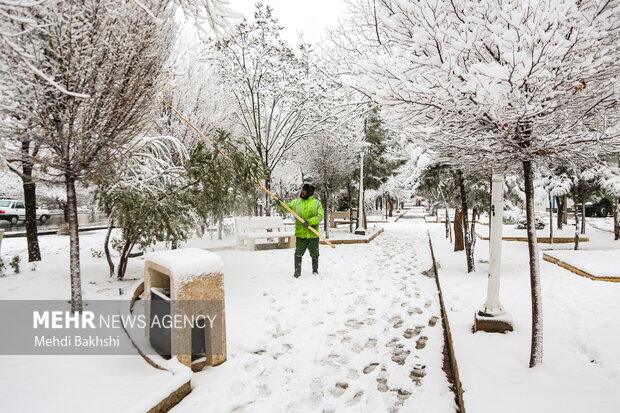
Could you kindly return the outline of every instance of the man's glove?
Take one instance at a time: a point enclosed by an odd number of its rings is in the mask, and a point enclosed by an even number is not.
[[[310,227],[309,226],[309,223],[308,222],[304,220],[302,223],[302,225],[306,228]]]
[[[274,206],[280,206],[283,202],[284,204],[284,201],[277,197],[276,198],[274,201]]]

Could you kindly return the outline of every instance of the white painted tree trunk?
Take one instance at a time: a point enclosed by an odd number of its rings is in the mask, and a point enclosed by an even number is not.
[[[362,150],[360,153],[360,177],[358,203],[358,213],[357,226],[355,232],[364,231],[366,227],[365,221],[364,204],[364,154]]]
[[[487,295],[487,299],[484,308],[484,313],[490,315],[500,315],[504,313],[503,307],[500,305],[499,297],[501,266],[502,240],[503,218],[503,189],[504,177],[500,174],[494,174],[492,180],[492,189],[491,220],[489,250],[489,271]]]

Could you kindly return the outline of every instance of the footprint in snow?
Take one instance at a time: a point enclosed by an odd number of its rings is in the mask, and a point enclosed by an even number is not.
[[[258,363],[258,360],[257,360],[250,362],[246,364],[245,363],[244,369],[246,372],[250,372],[255,369]]]
[[[363,373],[365,374],[369,374],[375,370],[375,368],[380,364],[378,363],[371,363],[371,364],[367,366],[363,369]]]
[[[398,365],[402,365],[404,364],[406,359],[409,355],[410,354],[410,350],[406,350],[402,348],[395,348],[392,353],[392,361],[398,364]]]
[[[347,378],[352,379],[350,380],[355,380],[359,379],[360,375],[359,374],[356,370],[353,369],[349,369],[347,373]]]
[[[416,349],[421,349],[425,348],[426,344],[428,340],[428,337],[424,336],[421,336],[416,342]]]
[[[271,392],[268,386],[264,384],[260,384],[258,387],[258,393],[259,397],[266,398],[270,397],[272,393]]]
[[[420,308],[416,307],[411,307],[408,309],[408,313],[411,317],[412,316],[415,314],[422,314],[423,312]]]
[[[422,378],[426,375],[426,366],[422,364],[415,364],[413,370],[411,371],[409,376],[411,380],[417,384],[417,385],[421,385]]]
[[[344,382],[338,382],[330,392],[335,398],[339,398],[340,397],[345,393],[347,388],[348,388],[348,383]]]
[[[363,395],[363,391],[359,391],[352,397],[353,398],[346,403],[350,406],[352,406],[360,402],[361,398]]]
[[[402,405],[402,404],[405,400],[411,396],[411,392],[408,391],[403,389],[393,389],[395,390],[391,390],[396,392],[399,403],[396,404],[398,405]]]
[[[388,347],[394,347],[398,345],[399,339],[400,338],[394,337],[396,338],[391,338],[393,339],[384,346]]]
[[[351,348],[351,351],[354,353],[361,353],[363,351],[363,347],[359,344],[358,343],[354,343]]]
[[[387,385],[387,378],[377,378],[377,384],[378,382],[377,389],[380,392],[386,393],[389,389],[389,387]]]
[[[310,389],[314,392],[318,392],[322,390],[323,386],[322,381],[318,378],[314,378],[310,383]]]

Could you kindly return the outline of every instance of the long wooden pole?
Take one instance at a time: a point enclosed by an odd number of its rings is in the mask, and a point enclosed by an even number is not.
[[[186,118],[180,113],[166,100],[162,97],[160,97],[163,103],[165,104],[187,124],[193,129],[207,142],[218,151],[218,153],[234,165],[234,161],[230,157],[215,146],[213,142]],[[253,177],[252,181],[271,197],[275,200],[298,220],[302,223],[306,221],[303,219],[285,203],[281,201],[278,197],[262,185],[257,179]],[[336,247],[318,231],[309,225],[307,228],[321,239],[332,248]]]

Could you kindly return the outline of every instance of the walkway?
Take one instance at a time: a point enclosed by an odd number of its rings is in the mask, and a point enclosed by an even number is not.
[[[409,220],[386,225],[386,231],[370,244],[342,245],[334,249],[321,247],[321,274],[318,278],[311,275],[309,257],[305,257],[302,278],[292,279],[292,250],[250,251],[222,251],[225,264],[229,360],[221,366],[198,373],[193,379],[193,391],[173,412],[303,412],[418,411],[455,412],[454,398],[442,368],[443,332],[439,317],[440,312],[434,280],[422,274],[432,266],[425,226]]]

